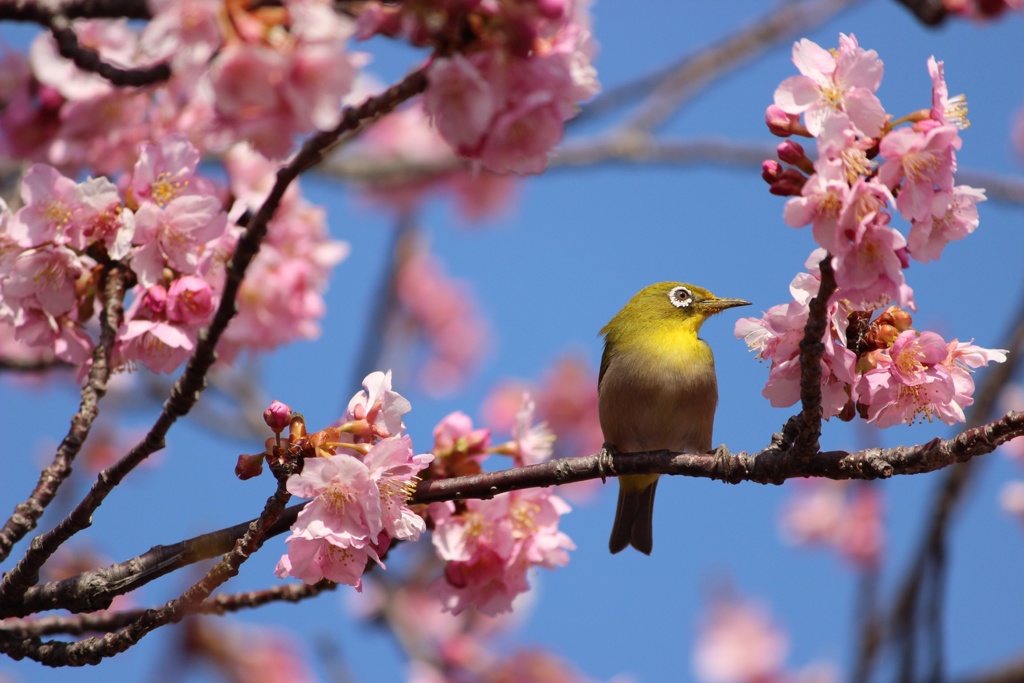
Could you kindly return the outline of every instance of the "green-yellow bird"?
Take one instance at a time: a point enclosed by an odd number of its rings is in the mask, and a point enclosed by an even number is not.
[[[661,450],[708,452],[711,448],[714,415],[718,397],[713,355],[709,345],[697,335],[706,318],[728,308],[751,304],[742,299],[718,298],[703,288],[678,282],[661,282],[639,291],[600,332],[606,338],[598,382],[600,421],[606,445],[621,453]],[[629,545],[648,555],[653,547],[652,516],[658,475],[619,476],[620,491],[615,519],[609,543],[610,552],[617,553]]]

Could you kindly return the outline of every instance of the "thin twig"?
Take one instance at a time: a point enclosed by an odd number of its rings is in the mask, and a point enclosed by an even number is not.
[[[804,329],[804,335],[799,344],[801,410],[799,428],[790,457],[809,461],[818,452],[823,411],[822,406],[821,382],[822,376],[821,362],[825,349],[824,339],[828,324],[828,310],[829,302],[837,287],[831,262],[832,254],[826,254],[819,264],[821,278],[818,292],[810,302],[808,317]]]

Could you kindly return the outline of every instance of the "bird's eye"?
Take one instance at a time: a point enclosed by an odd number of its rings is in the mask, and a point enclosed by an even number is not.
[[[692,294],[686,287],[678,286],[669,291],[668,295],[671,303],[678,308],[684,308],[690,305],[693,300]]]

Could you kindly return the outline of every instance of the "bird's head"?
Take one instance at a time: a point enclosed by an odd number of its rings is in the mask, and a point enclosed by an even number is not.
[[[661,282],[649,286],[639,291],[602,330],[602,334],[621,334],[631,330],[640,330],[652,325],[684,325],[696,333],[707,318],[729,308],[750,305],[749,301],[733,298],[718,298],[706,289],[694,285],[677,282]]]

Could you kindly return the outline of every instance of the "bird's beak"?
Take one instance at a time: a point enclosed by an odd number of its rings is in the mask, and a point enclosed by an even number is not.
[[[709,314],[714,314],[729,308],[741,306],[751,305],[751,302],[745,300],[734,298],[719,298],[715,297],[704,300],[700,302],[700,306],[709,312]]]

